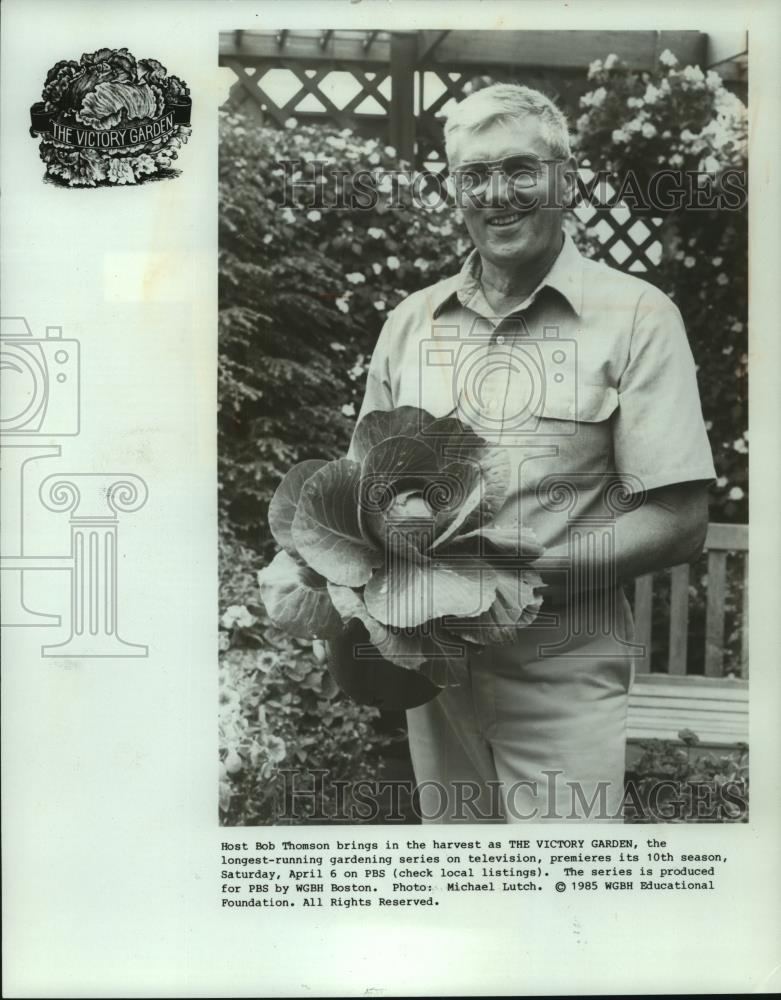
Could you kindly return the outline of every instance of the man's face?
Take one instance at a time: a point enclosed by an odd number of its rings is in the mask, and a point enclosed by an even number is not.
[[[527,265],[556,252],[560,244],[563,210],[560,204],[567,188],[563,181],[572,163],[542,163],[541,173],[535,187],[509,190],[507,180],[500,172],[493,174],[484,189],[473,194],[465,191],[460,200],[467,229],[482,259],[501,267]],[[474,162],[498,160],[510,155],[533,154],[541,160],[552,159],[554,155],[541,133],[539,119],[533,115],[509,123],[495,122],[478,132],[461,134],[455,140],[451,155],[451,169]]]

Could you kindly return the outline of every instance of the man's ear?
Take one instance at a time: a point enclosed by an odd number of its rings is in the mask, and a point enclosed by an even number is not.
[[[564,162],[562,172],[564,177],[563,190],[562,207],[567,208],[572,207],[577,196],[577,162],[574,156],[570,155]]]

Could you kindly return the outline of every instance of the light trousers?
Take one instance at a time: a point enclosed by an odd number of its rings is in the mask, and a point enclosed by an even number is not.
[[[526,629],[514,645],[478,647],[471,653],[461,684],[445,688],[435,700],[407,712],[410,749],[424,823],[620,822],[624,787],[627,703],[633,672],[633,629],[630,609],[622,592],[617,595],[609,634],[573,634],[570,623],[574,616],[559,612],[558,626]]]

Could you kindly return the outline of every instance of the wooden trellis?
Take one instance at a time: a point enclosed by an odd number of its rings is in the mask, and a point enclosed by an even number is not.
[[[653,69],[661,52],[669,48],[683,64],[707,65],[722,53],[710,50],[708,36],[698,31],[659,32],[651,31],[377,31],[332,30],[312,31],[238,31],[220,35],[220,65],[231,68],[237,77],[228,103],[262,122],[282,127],[292,117],[303,123],[329,122],[364,136],[373,136],[396,148],[401,158],[416,165],[433,167],[444,162],[442,127],[444,107],[452,100],[459,101],[476,78],[488,75],[494,80],[518,80],[549,94],[574,117],[580,96],[590,87],[585,73],[591,62],[614,52],[631,70]],[[644,271],[655,267],[660,258],[659,219],[627,217],[626,211],[592,206],[579,214],[590,225],[598,225],[601,255],[627,270]],[[341,106],[325,91],[333,73],[350,80],[355,91]],[[291,92],[281,101],[266,82],[286,70]]]

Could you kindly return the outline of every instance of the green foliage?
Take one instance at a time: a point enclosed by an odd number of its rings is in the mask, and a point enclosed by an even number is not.
[[[698,371],[700,393],[718,477],[711,498],[711,520],[745,522],[748,518],[748,487],[747,452],[748,388],[747,384],[748,206],[741,208],[682,209],[666,216],[662,231],[664,250],[659,268],[645,276],[669,294],[682,312]],[[747,111],[737,97],[728,91],[715,71],[705,74],[697,67],[676,68],[675,56],[666,51],[654,73],[630,73],[614,56],[592,65],[589,76],[595,88],[580,99],[584,112],[577,121],[576,150],[580,162],[611,173],[617,189],[631,171],[644,190],[651,175],[664,168],[712,175],[714,190],[719,190],[720,179],[726,168],[746,170]]]
[[[307,804],[315,815],[330,816],[351,808],[350,785],[337,802],[336,782],[376,781],[382,769],[377,753],[387,741],[374,730],[375,710],[358,706],[339,695],[328,672],[314,660],[309,643],[292,639],[270,625],[261,606],[254,575],[258,557],[237,543],[225,541],[221,544],[220,631],[219,712],[220,759],[220,817],[225,825],[260,825],[273,823],[278,815],[295,816],[305,823]],[[292,789],[306,787],[309,773],[322,769],[329,772],[310,803],[304,795],[291,802]],[[295,787],[284,772],[297,771]]]
[[[627,802],[640,807],[627,811],[627,821],[643,823],[686,822],[748,822],[749,752],[746,744],[738,744],[734,750],[706,750],[698,747],[699,739],[691,730],[681,730],[678,741],[655,739],[638,741],[639,756],[627,770],[626,784],[634,793],[627,796]]]
[[[345,453],[362,396],[368,362],[386,314],[410,292],[454,272],[469,247],[444,205],[427,211],[415,207],[408,191],[381,190],[374,209],[334,210],[312,208],[314,189],[302,185],[315,177],[311,162],[330,163],[351,171],[363,168],[377,172],[398,168],[394,149],[326,127],[300,126],[284,130],[251,126],[239,116],[224,113],[221,124],[220,171],[220,360],[219,364],[221,519],[230,521],[240,539],[270,558],[274,550],[266,524],[269,501],[282,476],[295,462],[310,458],[333,459]],[[300,207],[282,206],[293,180]],[[283,168],[281,161],[300,161],[300,169]]]

